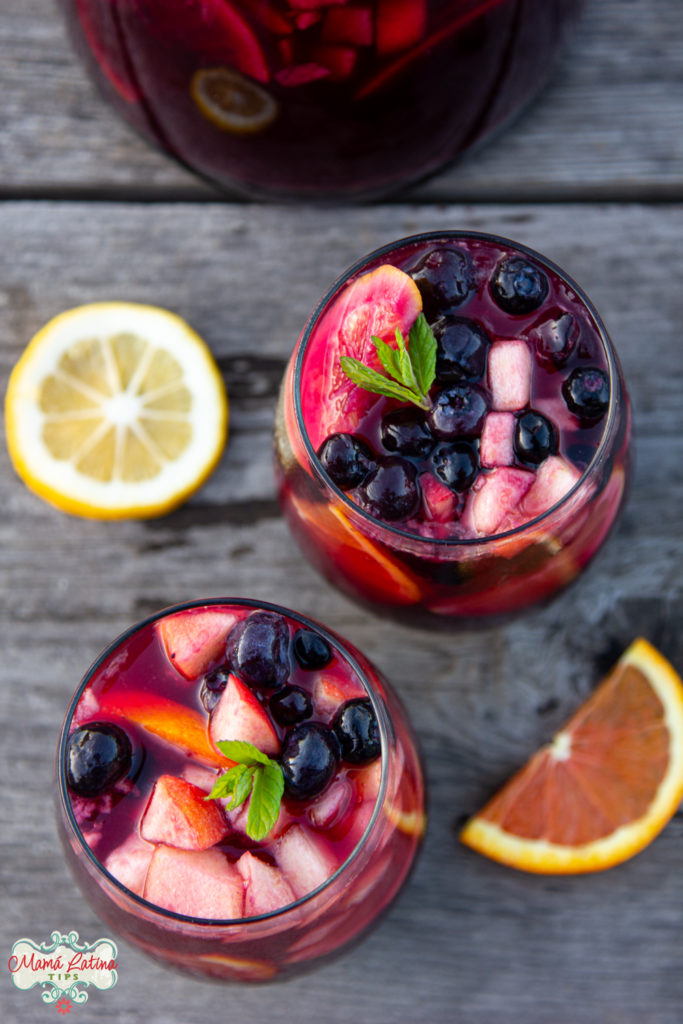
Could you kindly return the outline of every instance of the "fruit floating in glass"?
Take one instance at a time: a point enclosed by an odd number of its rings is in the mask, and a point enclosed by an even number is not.
[[[305,970],[343,950],[375,924],[405,883],[419,847],[425,823],[422,773],[414,737],[396,695],[365,657],[331,631],[286,609],[243,599],[214,599],[170,608],[129,629],[100,655],[83,679],[70,704],[60,738],[57,760],[58,827],[68,863],[88,903],[117,933],[158,960],[190,973],[237,981],[264,981]]]
[[[61,0],[76,47],[105,96],[141,134],[200,175],[259,197],[370,199],[427,176],[498,128],[520,109],[544,81],[579,12],[579,0],[191,0]]]
[[[283,379],[276,421],[276,471],[281,507],[304,553],[334,585],[375,610],[417,625],[437,627],[502,619],[550,598],[576,578],[605,541],[623,503],[628,473],[629,406],[618,358],[598,314],[579,286],[543,256],[510,240],[476,233],[445,231],[405,238],[362,258],[334,284],[308,320]]]

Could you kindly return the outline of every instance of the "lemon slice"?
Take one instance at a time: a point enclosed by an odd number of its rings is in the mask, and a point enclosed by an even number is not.
[[[122,302],[82,305],[56,316],[32,339],[10,376],[5,408],[8,449],[16,471],[31,490],[64,511],[93,518],[108,519],[162,515],[177,506],[203,483],[221,456],[227,433],[227,398],[218,369],[204,341],[179,316],[155,307]]]
[[[234,70],[225,67],[202,68],[193,75],[190,87],[192,97],[202,114],[221,130],[242,135],[258,133],[270,125],[276,117],[278,109],[277,103],[269,93],[249,79]]]

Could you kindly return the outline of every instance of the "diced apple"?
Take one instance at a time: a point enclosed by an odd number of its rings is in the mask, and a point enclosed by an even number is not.
[[[182,777],[188,782],[199,788],[207,795],[211,791],[218,775],[215,769],[211,769],[195,763],[190,762],[183,768]]]
[[[294,902],[296,898],[294,892],[282,873],[277,867],[267,864],[247,850],[236,863],[236,867],[243,880],[245,886],[244,915],[248,917],[269,913]]]
[[[360,47],[372,45],[374,33],[372,11],[370,7],[349,6],[330,8],[325,17],[322,33],[323,42],[334,43],[345,43]]]
[[[143,894],[145,899],[158,906],[179,914],[209,919],[238,919],[243,916],[244,888],[241,876],[234,865],[218,850],[193,851],[176,849],[165,845],[158,845],[153,853],[149,866]]]
[[[231,673],[227,684],[217,704],[211,714],[209,729],[211,739],[215,745],[219,741],[240,740],[253,744],[262,752],[270,756],[275,756],[280,750],[279,739],[267,712],[250,689]]]
[[[479,536],[489,536],[495,532],[507,514],[517,509],[534,482],[534,474],[528,471],[510,467],[498,467],[485,476],[483,484],[470,498],[470,515],[473,528]]]
[[[294,824],[279,839],[274,851],[276,861],[292,888],[297,898],[304,896],[325,882],[338,869],[339,863],[326,841],[302,825]]]
[[[368,801],[375,801],[379,792],[381,780],[381,758],[377,758],[376,760],[354,772],[354,779],[360,795],[363,800]]]
[[[293,87],[308,84],[318,79],[329,77],[330,73],[328,68],[314,62],[307,62],[282,69],[282,70],[276,73],[275,78],[280,84],[286,87]]]
[[[307,813],[310,823],[317,829],[326,830],[331,828],[340,822],[347,814],[355,802],[356,794],[354,784],[347,778],[339,778],[333,782],[317,800],[309,806]]]
[[[164,843],[170,846],[190,850],[205,850],[219,842],[228,833],[228,825],[220,807],[213,801],[207,801],[205,791],[182,778],[166,775],[158,777],[141,822],[140,831],[142,838],[152,843]]]
[[[366,692],[349,668],[340,663],[333,663],[329,667],[322,669],[314,684],[312,693],[316,713],[321,717],[327,720],[332,718],[341,704],[349,700],[367,696]]]
[[[492,396],[492,407],[498,411],[514,411],[523,409],[529,402],[530,398],[533,363],[532,354],[524,339],[495,342],[490,348],[488,356],[488,378]]]
[[[451,522],[459,516],[461,501],[458,495],[449,488],[432,473],[426,472],[421,474],[419,479],[423,502],[424,510],[429,520],[440,523]]]
[[[239,834],[243,836],[247,836],[246,829],[251,796],[244,803],[234,810],[226,810],[231,798],[222,798],[218,801],[224,809],[225,816],[230,828],[231,833]],[[285,809],[284,804],[281,804],[277,820],[263,841],[270,842],[278,838],[293,821],[292,815]]]
[[[311,55],[315,62],[327,68],[333,81],[339,81],[349,76],[353,70],[358,57],[357,49],[352,46],[322,43],[311,50]]]
[[[512,412],[494,412],[488,413],[485,419],[480,444],[480,462],[483,467],[488,468],[511,465],[513,461],[513,442],[515,426],[515,418]]]
[[[419,42],[424,36],[427,19],[427,7],[426,0],[378,0],[377,9],[376,44],[378,54],[383,57],[406,50]]]
[[[131,833],[121,845],[110,852],[103,863],[106,870],[122,884],[137,895],[142,895],[148,869],[154,850],[153,846],[139,838],[136,833]]]
[[[320,11],[310,10],[312,11],[304,11],[296,15],[294,19],[296,26],[299,30],[305,30],[318,23],[321,19],[322,15]]]
[[[155,627],[169,659],[180,674],[187,679],[194,679],[206,672],[210,665],[224,653],[227,635],[244,614],[203,608],[191,608],[157,620]]]
[[[580,471],[560,456],[550,456],[543,461],[536,472],[533,484],[524,498],[522,505],[523,511],[527,518],[534,518],[549,509],[562,499],[576,483],[581,475]]]

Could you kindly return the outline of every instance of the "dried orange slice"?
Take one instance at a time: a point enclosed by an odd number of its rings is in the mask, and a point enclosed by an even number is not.
[[[201,68],[193,76],[190,87],[190,93],[201,114],[221,130],[240,135],[255,134],[262,131],[271,124],[277,115],[278,107],[276,102],[266,90],[235,70],[225,67]]]
[[[206,344],[182,319],[161,308],[122,302],[105,302],[76,307],[55,317],[32,339],[11,374],[5,404],[8,450],[17,473],[32,490],[64,511],[94,518],[108,519],[162,515],[178,505],[202,484],[219,460],[227,435],[227,400],[220,373]]]
[[[621,863],[641,850],[655,838],[677,809],[683,795],[683,684],[671,665],[649,642],[641,638],[631,644],[609,675],[554,739],[539,751],[465,826],[460,837],[467,846],[501,863],[531,872],[554,874],[597,871]]]

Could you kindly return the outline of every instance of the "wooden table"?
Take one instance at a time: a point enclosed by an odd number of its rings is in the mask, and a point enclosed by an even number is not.
[[[183,509],[155,522],[98,523],[66,517],[31,495],[14,475],[2,449],[2,787],[3,950],[24,935],[39,941],[74,928],[90,942],[107,931],[79,897],[57,846],[51,801],[52,753],[67,702],[89,661],[125,626],[156,608],[197,595],[242,594],[280,602],[325,620],[366,651],[396,684],[422,738],[431,792],[431,818],[424,851],[411,883],[380,927],[359,948],[329,967],[280,987],[221,987],[175,976],[121,943],[119,984],[73,1010],[73,1021],[143,1021],[147,1024],[363,1022],[441,1024],[679,1024],[683,1017],[683,819],[679,813],[650,848],[624,866],[591,877],[530,877],[495,865],[459,846],[456,828],[538,745],[549,739],[632,637],[644,633],[683,670],[681,510],[683,503],[683,244],[683,15],[679,0],[589,0],[580,28],[542,96],[498,139],[407,197],[389,204],[344,209],[264,206],[224,200],[138,140],[101,101],[71,55],[58,15],[41,0],[4,0],[0,14],[0,66],[3,82],[0,139],[0,372],[3,383],[29,337],[53,314],[73,304],[115,297],[174,307],[203,334],[217,356],[232,398],[232,440],[214,476]],[[292,544],[276,504],[270,466],[270,429],[278,380],[303,320],[328,283],[358,255],[393,237],[443,225],[501,232],[543,251],[588,288],[620,352],[634,405],[637,463],[629,504],[614,537],[580,582],[551,606],[509,627],[436,637],[388,624],[358,609],[319,579]],[[7,1024],[37,1024],[56,1015],[34,992],[17,991],[6,972],[0,983],[0,1018]]]

